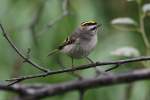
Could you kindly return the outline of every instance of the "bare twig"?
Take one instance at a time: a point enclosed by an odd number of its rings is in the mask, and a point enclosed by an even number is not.
[[[29,60],[30,57],[31,49],[29,48],[28,47],[27,55],[26,55]]]
[[[63,12],[61,16],[59,16],[54,20],[48,24],[48,27],[51,27],[56,23],[61,20],[66,16],[69,15],[69,0],[63,0],[62,3],[62,11],[63,9],[62,13]]]
[[[79,100],[84,100],[84,95],[85,91],[83,90],[79,90]]]
[[[107,72],[117,68],[121,65],[119,64],[117,64],[112,67],[105,70],[105,72]]]
[[[70,4],[69,0],[63,0],[61,1],[62,3],[62,14],[54,19],[52,21],[45,25],[43,30],[39,32],[38,36],[44,33],[50,28],[60,21],[65,17],[69,15],[70,13],[69,8],[69,4]]]
[[[30,64],[36,68],[44,72],[49,72],[49,70],[43,67],[42,67],[31,60],[27,58],[29,57],[27,57],[23,54],[20,52],[20,51],[11,40],[4,29],[1,23],[0,26],[0,27],[2,31],[2,33],[5,38],[11,46],[22,59],[26,62]]]
[[[134,86],[134,84],[133,83],[129,83],[125,89],[125,95],[123,100],[130,100],[131,98]]]
[[[10,86],[17,83],[21,82],[21,79],[17,79],[19,80],[16,80],[7,84],[7,86]]]
[[[30,75],[17,78],[9,79],[5,81],[15,81],[19,80],[19,82],[26,80],[35,78],[44,77],[52,75],[57,74],[68,72],[70,72],[78,70],[82,70],[90,68],[93,68],[97,66],[110,65],[120,65],[134,62],[145,61],[150,60],[150,56],[146,57],[141,57],[133,58],[122,60],[115,61],[101,62],[97,62],[95,63],[82,65],[71,68],[72,67],[68,68],[62,70],[61,68],[61,70],[53,71],[45,73],[42,73],[34,75]]]
[[[92,78],[94,79],[89,79],[77,81],[70,82],[68,83],[69,82],[62,84],[54,85],[50,86],[52,87],[51,89],[45,88],[46,90],[42,89],[44,90],[41,89],[42,91],[37,91],[39,92],[39,96],[44,97],[48,94],[51,95],[55,95],[61,93],[72,91],[74,90],[85,89],[100,87],[102,87],[115,84],[126,83],[132,82],[143,79],[150,79],[150,69],[145,69],[141,70],[137,70],[132,72],[123,73],[114,75],[107,75],[102,77],[96,78],[98,79]],[[40,93],[43,92],[44,93],[42,94]],[[43,91],[46,91],[44,92]]]
[[[10,91],[15,92],[21,94],[31,95],[31,96],[39,98],[44,98],[50,96],[56,95],[68,92],[76,90],[86,90],[92,88],[108,86],[111,86],[116,84],[129,83],[141,80],[146,80],[150,79],[150,69],[146,68],[147,69],[140,69],[128,72],[121,73],[102,76],[102,77],[88,79],[72,81],[70,82],[61,83],[52,85],[45,85],[47,84],[39,85],[34,85],[28,86],[16,84],[11,86],[2,85],[1,83],[0,88],[0,90]]]
[[[149,50],[150,48],[150,43],[148,39],[148,35],[147,37],[144,27],[144,23],[145,15],[144,16],[141,10],[141,4],[138,2],[137,1],[139,13],[139,20],[140,28],[139,26],[140,29],[139,30],[141,34],[144,41],[145,45]]]
[[[47,1],[41,1],[34,16],[33,15],[33,19],[29,27],[32,34],[33,41],[36,46],[38,47],[38,42],[37,37],[36,26],[39,22],[42,16],[43,10],[44,10],[45,2]]]

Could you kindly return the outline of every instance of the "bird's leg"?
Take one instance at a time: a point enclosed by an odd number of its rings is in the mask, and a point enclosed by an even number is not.
[[[78,77],[79,81],[80,80],[84,78],[77,73],[78,72],[73,71],[72,74],[77,77]],[[74,60],[72,56],[71,59],[72,65],[71,63],[73,69],[74,67]]]
[[[103,73],[104,72],[101,72],[95,65],[94,69],[95,67],[96,77]],[[94,64],[94,61],[88,57],[84,57],[91,63]]]

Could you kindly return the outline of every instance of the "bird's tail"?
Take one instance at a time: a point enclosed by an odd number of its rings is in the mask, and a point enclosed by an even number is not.
[[[59,50],[60,49],[56,49],[52,50],[51,52],[49,52],[47,56],[50,56],[58,52]]]

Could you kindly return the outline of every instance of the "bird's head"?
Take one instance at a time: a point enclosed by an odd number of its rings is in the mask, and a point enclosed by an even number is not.
[[[90,32],[92,33],[95,32],[95,34],[97,30],[101,25],[94,21],[85,21],[87,22],[82,22],[80,26],[81,30],[85,31],[89,33]]]

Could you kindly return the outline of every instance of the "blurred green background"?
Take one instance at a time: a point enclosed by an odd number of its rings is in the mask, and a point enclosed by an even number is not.
[[[59,53],[50,57],[46,57],[49,51],[57,47],[80,23],[84,21],[90,20],[94,20],[102,24],[102,30],[99,30],[98,37],[98,43],[96,49],[90,54],[90,58],[96,61],[105,61],[121,59],[132,57],[136,57],[140,55],[150,55],[150,48],[146,47],[145,39],[149,42],[150,38],[150,8],[149,6],[143,10],[145,5],[150,3],[150,0],[67,0],[70,2],[66,5],[64,4],[64,0],[0,0],[0,23],[2,23],[4,27],[9,34],[11,38],[16,45],[22,52],[26,55],[29,47],[31,50],[30,57],[40,65],[48,66],[48,68],[55,70],[70,66],[71,64],[71,59],[67,56],[63,54]],[[86,91],[84,98],[86,100],[150,100],[150,86],[149,81],[144,81],[122,85],[112,86],[101,88],[93,89]],[[4,80],[12,77],[16,77],[22,75],[27,75],[32,74],[40,72],[27,63],[22,63],[23,61],[14,51],[0,33],[0,79],[3,84]],[[39,83],[54,84],[78,79],[67,73],[59,74],[42,78],[35,79],[23,82],[24,83],[32,84],[33,83]],[[72,92],[44,99],[42,100],[78,100],[79,96],[79,92]],[[137,63],[124,65],[112,72],[117,72],[130,71],[139,68],[144,67],[148,67],[149,63]],[[88,69],[83,71],[78,71],[84,78],[94,77],[95,74],[94,69]],[[11,100],[14,95],[1,91],[0,94],[0,100]],[[144,29],[146,38],[143,38],[143,34],[140,33],[141,27],[140,17],[144,16],[143,21],[145,27]],[[85,59],[75,60],[75,65],[79,65],[87,63]],[[99,67],[100,71],[106,69],[106,65],[105,67]],[[115,19],[120,21],[113,22],[111,21]],[[63,14],[68,13],[67,16]],[[127,20],[123,21],[125,17]],[[47,26],[51,24],[53,26]],[[111,66],[107,66],[108,69]]]

